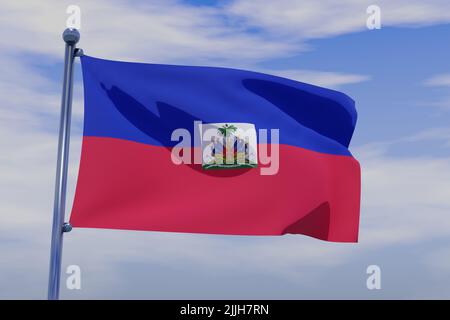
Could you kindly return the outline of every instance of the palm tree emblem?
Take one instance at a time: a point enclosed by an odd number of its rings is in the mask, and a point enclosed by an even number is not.
[[[219,134],[220,134],[226,138],[227,137],[228,137],[235,132],[236,132],[237,128],[236,126],[232,125],[225,124],[225,125],[219,128],[218,129]]]

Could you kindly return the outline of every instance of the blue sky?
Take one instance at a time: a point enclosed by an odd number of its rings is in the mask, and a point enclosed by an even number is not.
[[[68,299],[91,298],[353,298],[450,298],[450,67],[449,63],[450,5],[447,1],[380,1],[382,30],[366,30],[366,8],[372,1],[318,1],[284,0],[273,2],[236,0],[224,1],[100,1],[25,1],[4,3],[0,28],[8,31],[0,39],[2,53],[0,81],[0,190],[0,298],[46,298],[46,293],[62,68],[63,42],[60,35],[65,27],[67,4],[79,4],[82,13],[81,46],[89,55],[110,59],[162,63],[227,66],[271,73],[343,91],[356,100],[359,118],[351,149],[361,163],[363,178],[360,241],[357,245],[327,243],[301,236],[265,237],[233,237],[163,233],[76,229],[65,237],[63,268],[75,263],[82,269],[82,290],[61,290],[62,297]],[[67,211],[70,211],[80,155],[83,113],[81,71],[77,62],[72,135],[70,175]],[[366,267],[371,264],[380,265],[382,272],[382,290],[369,292],[366,287]]]

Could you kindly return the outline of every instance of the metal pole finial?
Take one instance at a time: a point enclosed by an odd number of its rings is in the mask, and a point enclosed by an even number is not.
[[[72,45],[76,44],[79,40],[80,38],[80,34],[78,30],[76,29],[75,29],[68,28],[64,30],[62,37],[64,41],[68,44],[72,44]]]

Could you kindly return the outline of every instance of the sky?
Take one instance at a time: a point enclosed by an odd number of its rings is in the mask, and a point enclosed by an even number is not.
[[[264,1],[260,0],[196,1],[173,0],[24,1],[0,0],[0,151],[0,299],[46,299],[64,47],[61,35],[66,25],[68,4],[81,7],[81,46],[86,54],[107,59],[143,62],[233,67],[270,73],[342,91],[355,99],[359,118],[350,149],[362,166],[362,192],[360,239],[358,244],[329,243],[304,236],[260,237],[205,235],[90,229],[75,229],[64,237],[61,297],[65,299],[407,299],[450,299],[450,63],[450,2],[435,0],[367,1],[363,0],[319,1],[293,0]],[[70,212],[79,163],[83,120],[83,97],[80,64],[76,61],[68,192],[67,217]],[[72,264],[81,267],[81,290],[67,290],[65,269]],[[370,30],[366,28],[367,6],[377,4],[381,10],[381,30]],[[367,290],[368,265],[378,265],[381,270],[381,290]]]

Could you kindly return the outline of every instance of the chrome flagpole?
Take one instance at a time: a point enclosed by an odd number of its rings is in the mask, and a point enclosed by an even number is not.
[[[54,204],[52,234],[51,244],[50,263],[48,290],[48,300],[58,300],[59,298],[63,238],[63,233],[71,230],[70,224],[64,223],[65,215],[66,193],[68,165],[71,116],[73,84],[73,66],[76,53],[76,44],[80,38],[79,32],[75,29],[66,29],[63,33],[62,37],[65,42],[65,60],[61,108],[58,149]]]

